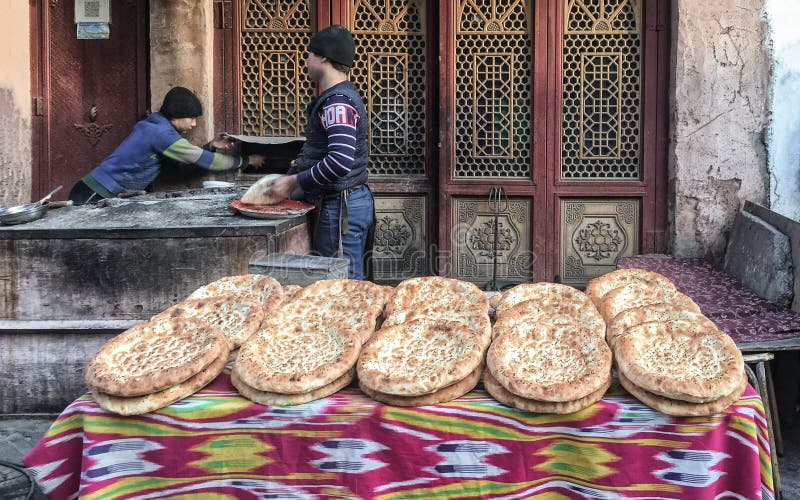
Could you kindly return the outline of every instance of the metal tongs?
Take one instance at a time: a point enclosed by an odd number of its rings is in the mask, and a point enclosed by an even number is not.
[[[490,209],[494,215],[493,240],[493,248],[492,255],[493,261],[492,280],[489,285],[489,290],[498,291],[497,282],[497,271],[499,224],[499,214],[508,211],[508,197],[504,188],[500,186],[491,187],[488,204]]]
[[[54,195],[58,192],[63,188],[63,185],[59,185],[44,197],[38,201],[37,200],[36,204],[41,205],[47,204],[52,197]]]

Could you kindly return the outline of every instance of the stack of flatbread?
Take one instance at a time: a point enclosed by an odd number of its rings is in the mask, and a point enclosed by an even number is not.
[[[453,279],[438,277],[422,277],[402,281],[392,292],[384,312],[385,319],[381,328],[364,347],[358,363],[359,384],[363,392],[377,401],[398,406],[423,406],[449,401],[464,395],[476,386],[481,377],[485,352],[491,337],[491,325],[488,314],[488,298],[474,284]]]
[[[480,336],[488,347],[491,337],[491,322],[488,314],[489,306],[487,296],[473,283],[442,277],[430,276],[405,280],[396,286],[388,300],[384,313],[385,317],[382,327],[394,326],[420,319],[455,321],[464,324]]]
[[[243,396],[259,404],[284,406],[302,404],[334,394],[353,381],[354,369],[362,344],[361,333],[341,321],[336,321],[318,314],[310,314],[305,317],[293,316],[281,322],[268,322],[242,346],[234,364],[231,376],[232,383]]]
[[[98,352],[87,366],[85,378],[97,403],[106,410],[123,415],[136,415],[150,412],[169,405],[194,393],[215,379],[227,363],[229,351],[227,338],[219,329],[204,322],[188,319],[174,319],[168,318],[138,325],[109,340]]]
[[[495,302],[496,320],[492,333],[493,341],[487,355],[487,367],[483,381],[487,392],[503,404],[527,411],[564,414],[581,410],[595,403],[602,398],[611,383],[611,351],[605,341],[605,323],[590,299],[577,289],[564,285],[543,282],[519,285],[503,293]]]
[[[159,320],[168,318],[177,319],[192,319],[202,321],[219,328],[225,335],[228,341],[230,353],[229,360],[235,359],[237,353],[243,342],[257,331],[264,320],[271,317],[284,301],[284,289],[274,278],[262,275],[250,274],[225,277],[203,286],[196,290],[184,301],[154,316],[152,320]]]
[[[496,338],[498,334],[514,324],[520,322],[536,323],[543,322],[559,325],[566,324],[576,324],[598,334],[601,338],[605,337],[606,326],[604,320],[591,300],[582,292],[570,286],[545,282],[519,285],[499,295],[495,303],[495,312],[496,322],[493,329],[492,337]]]
[[[705,416],[721,412],[737,400],[744,391],[747,383],[741,353],[727,334],[718,330],[712,321],[703,315],[694,301],[676,290],[673,283],[662,275],[639,269],[622,269],[592,280],[587,287],[587,293],[597,304],[607,323],[606,337],[614,352],[621,386],[648,406],[667,414],[682,416]]]
[[[261,404],[286,406],[300,404],[331,395],[349,384],[354,378],[356,360],[363,344],[374,334],[390,292],[389,288],[364,281],[345,279],[321,280],[291,293],[292,297],[274,314],[264,320],[258,332],[246,342],[236,360],[232,374],[233,384],[244,397]]]
[[[481,376],[486,343],[479,334],[461,322],[422,318],[392,326],[381,328],[364,347],[358,361],[357,370],[360,388],[366,394],[377,401],[396,406],[424,406],[450,401],[464,395],[476,386]]]
[[[304,318],[315,315],[331,321],[341,321],[357,332],[363,344],[372,336],[376,329],[391,291],[390,287],[385,287],[366,281],[347,279],[332,279],[318,281],[294,292],[291,299],[283,305],[277,313],[266,321],[271,324],[287,324],[298,318]]]

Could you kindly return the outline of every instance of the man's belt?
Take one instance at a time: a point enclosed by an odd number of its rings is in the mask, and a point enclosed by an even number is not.
[[[344,194],[345,197],[349,197],[353,193],[358,190],[364,187],[364,183],[350,188],[346,189],[333,193],[323,195],[322,199],[327,200],[337,198],[341,195]]]

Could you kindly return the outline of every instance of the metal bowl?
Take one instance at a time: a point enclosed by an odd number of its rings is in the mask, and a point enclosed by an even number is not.
[[[31,203],[10,207],[0,211],[0,223],[7,225],[21,224],[34,221],[44,217],[47,211],[47,204]]]

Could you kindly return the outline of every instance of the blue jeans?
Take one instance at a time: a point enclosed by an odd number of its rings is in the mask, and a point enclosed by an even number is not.
[[[365,279],[364,258],[369,228],[374,222],[373,212],[374,208],[374,201],[370,190],[363,186],[347,196],[348,229],[347,233],[342,235],[342,244],[343,256],[349,260],[349,278],[361,280]],[[320,256],[333,257],[338,256],[339,241],[340,197],[334,197],[323,201],[313,240],[313,248]]]

